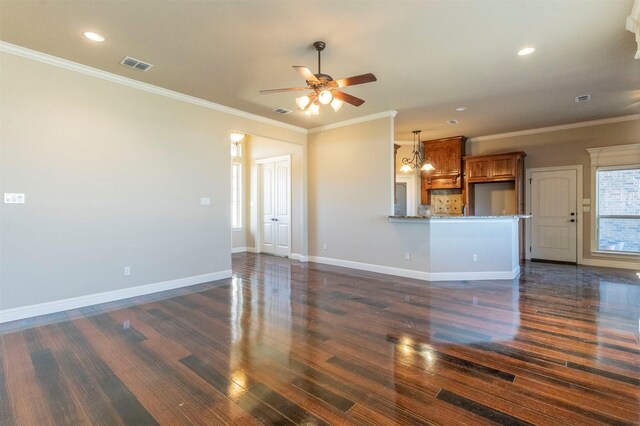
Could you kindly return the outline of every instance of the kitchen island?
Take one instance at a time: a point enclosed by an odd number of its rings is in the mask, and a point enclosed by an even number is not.
[[[513,216],[388,216],[389,222],[399,227],[416,227],[415,232],[423,235],[428,243],[428,260],[424,278],[431,281],[444,280],[467,280],[512,279],[520,273],[519,252],[518,221],[529,216],[515,215]]]

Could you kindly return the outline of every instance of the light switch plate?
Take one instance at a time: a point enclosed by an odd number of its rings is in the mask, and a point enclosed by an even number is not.
[[[200,198],[200,205],[203,206],[207,206],[211,204],[211,202],[210,198]]]
[[[23,193],[4,193],[4,203],[7,204],[24,204],[25,202],[25,194]]]
[[[589,199],[585,199],[587,198],[583,199],[582,200],[582,205],[589,205],[591,204],[591,200]]]

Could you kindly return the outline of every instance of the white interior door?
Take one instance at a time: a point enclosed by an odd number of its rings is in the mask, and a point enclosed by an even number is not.
[[[275,232],[275,254],[281,256],[290,256],[291,252],[290,245],[290,218],[291,214],[290,209],[291,204],[290,195],[290,160],[275,162],[274,202]]]
[[[531,172],[531,258],[535,259],[568,262],[577,262],[577,222],[578,218],[577,203],[577,183],[576,170],[552,170]]]
[[[266,253],[275,254],[275,237],[276,233],[275,228],[274,196],[273,192],[275,163],[259,164],[260,171],[261,187],[261,237],[261,244],[260,251]]]
[[[261,162],[260,166],[261,192],[261,237],[260,252],[281,256],[290,256],[291,252],[290,242],[291,238],[291,206],[290,159],[267,162]]]

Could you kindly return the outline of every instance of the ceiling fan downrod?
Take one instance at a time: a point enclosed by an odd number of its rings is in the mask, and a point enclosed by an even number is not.
[[[314,48],[317,50],[318,54],[318,75],[321,75],[321,52],[325,49],[326,45],[326,43],[322,41],[317,41],[313,43]]]

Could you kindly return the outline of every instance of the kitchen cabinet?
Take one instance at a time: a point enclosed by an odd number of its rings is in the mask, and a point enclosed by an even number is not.
[[[465,177],[468,183],[479,182],[515,181],[518,176],[518,164],[525,155],[522,151],[511,153],[492,155],[474,156],[465,158]]]
[[[463,174],[462,161],[465,151],[465,147],[466,137],[461,136],[425,141],[422,142],[424,155],[426,161],[430,162],[435,169],[421,172],[421,204],[430,204],[430,191],[434,189],[461,189],[463,184]]]

